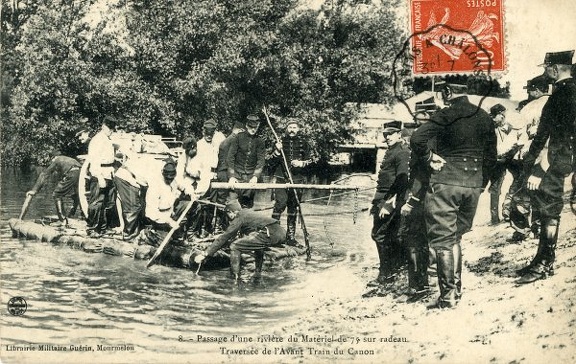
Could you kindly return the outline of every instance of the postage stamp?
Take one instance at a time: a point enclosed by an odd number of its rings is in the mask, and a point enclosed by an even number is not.
[[[415,57],[412,70],[413,75],[455,74],[472,73],[480,71],[492,73],[505,71],[506,66],[505,55],[505,39],[503,15],[503,0],[410,0],[410,10],[411,48]]]

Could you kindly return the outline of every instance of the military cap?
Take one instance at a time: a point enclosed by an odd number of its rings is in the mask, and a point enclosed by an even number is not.
[[[102,123],[112,130],[115,130],[117,125],[117,119],[112,116],[105,116]]]
[[[561,65],[559,64],[566,65],[571,65],[574,52],[574,49],[569,51],[555,52],[547,52],[545,56],[544,63],[538,66],[544,66]]]
[[[395,120],[393,121],[387,122],[383,124],[384,130],[383,129],[383,134],[388,134],[401,131],[402,123],[403,122]]]
[[[248,115],[247,117],[246,126],[251,127],[258,127],[260,123],[260,118],[259,120],[258,116],[252,115]]]
[[[493,117],[497,115],[506,111],[506,109],[503,105],[498,103],[490,108],[490,115]]]
[[[170,178],[174,178],[176,175],[176,162],[171,158],[167,158],[166,160],[165,158],[165,163],[162,170],[162,175],[165,177]]]
[[[241,205],[237,199],[233,199],[228,201],[227,200],[225,208],[227,211],[236,212],[242,210],[242,209]]]
[[[286,127],[293,124],[296,124],[297,126],[301,126],[299,122],[296,118],[290,118],[288,119],[287,119],[285,124],[286,126]]]
[[[192,149],[196,148],[197,144],[197,140],[193,137],[189,137],[185,139],[184,139],[182,143],[182,146],[185,151],[188,151]]]
[[[203,127],[205,129],[215,129],[217,128],[217,124],[213,119],[209,119],[204,122]]]
[[[543,92],[547,92],[549,87],[549,83],[547,78],[545,76],[541,75],[527,81],[527,86],[523,87],[529,91],[539,90]]]

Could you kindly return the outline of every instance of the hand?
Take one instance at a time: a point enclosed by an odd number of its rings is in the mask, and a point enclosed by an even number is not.
[[[37,193],[36,192],[31,190],[27,192],[26,191],[26,196],[33,196]]]
[[[291,163],[292,166],[295,167],[302,167],[304,166],[304,162],[299,160],[292,160]]]
[[[386,207],[382,207],[379,212],[379,216],[380,218],[384,218],[391,213]]]
[[[406,203],[401,207],[401,211],[400,212],[402,216],[407,216],[412,212],[413,208],[414,207],[407,203]]]
[[[532,175],[528,178],[527,185],[528,189],[531,190],[538,190],[542,180],[542,178]]]
[[[430,167],[431,167],[433,171],[437,172],[441,170],[446,163],[446,162],[443,158],[438,155],[434,153],[432,153],[432,157],[430,161]]]
[[[211,179],[212,180],[217,180],[217,174],[216,172],[212,172]]]
[[[196,264],[200,264],[206,259],[206,255],[202,254],[200,254],[195,256],[194,261]]]
[[[231,184],[234,184],[238,182],[237,178],[234,177],[230,177],[228,182]]]
[[[179,228],[179,223],[175,220],[171,220],[169,224],[170,225],[172,229],[176,229]]]
[[[258,183],[258,178],[257,176],[253,176],[249,181],[249,183]]]
[[[275,142],[275,147],[277,151],[281,151],[283,146],[281,142],[277,142],[276,144]]]

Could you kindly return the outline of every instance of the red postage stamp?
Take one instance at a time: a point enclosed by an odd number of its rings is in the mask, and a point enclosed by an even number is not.
[[[412,54],[414,55],[413,68],[413,75],[459,74],[485,72],[490,73],[504,71],[506,66],[505,61],[505,45],[503,11],[503,0],[410,0],[410,23],[412,34],[411,40]]]

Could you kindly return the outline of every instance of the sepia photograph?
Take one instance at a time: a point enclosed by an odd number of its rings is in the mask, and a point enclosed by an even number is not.
[[[563,0],[2,0],[0,52],[0,362],[8,364],[145,363],[287,363],[531,364],[576,362],[576,123],[576,2]]]

